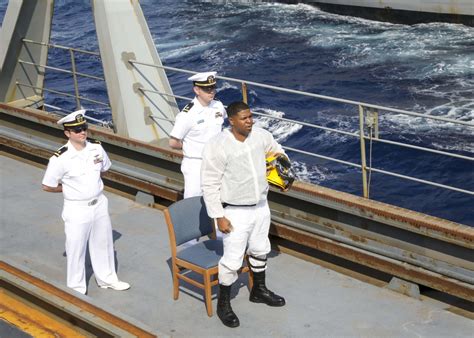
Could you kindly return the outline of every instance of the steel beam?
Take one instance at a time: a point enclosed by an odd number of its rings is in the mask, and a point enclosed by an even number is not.
[[[148,143],[169,137],[173,124],[167,120],[173,121],[175,116],[179,111],[170,86],[164,70],[159,68],[134,65],[128,61],[138,59],[161,66],[161,62],[138,0],[117,0],[113,1],[101,0],[92,0],[92,4],[101,56],[114,125],[117,133],[121,136],[128,137]],[[145,98],[142,91],[136,89],[145,86],[168,95],[153,94]],[[158,125],[153,122],[151,116],[161,117],[165,119]]]
[[[39,67],[17,63],[21,59],[36,64],[47,64],[48,46],[40,45],[29,45],[22,42],[24,38],[48,43],[50,38],[51,26],[53,11],[53,0],[9,0],[8,5],[0,32],[0,102],[12,102],[22,100],[22,106],[42,107],[42,91],[33,88],[17,86],[17,82],[26,83],[33,87],[43,88],[44,70]]]

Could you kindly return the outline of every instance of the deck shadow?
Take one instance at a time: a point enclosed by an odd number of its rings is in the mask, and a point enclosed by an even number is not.
[[[197,287],[182,280],[180,280],[179,289],[180,293],[183,293],[196,299],[204,303],[204,290]],[[231,299],[235,298],[238,294],[241,288],[246,287],[248,288],[248,276],[245,274],[239,274],[236,283],[235,281],[231,290]],[[186,275],[191,278],[203,282],[202,275],[199,274],[192,271],[189,271]],[[211,292],[212,300],[216,299],[218,294],[218,286],[213,286]],[[172,269],[171,256],[165,261],[167,262],[170,274],[170,281],[172,284]]]
[[[94,273],[93,270],[88,246],[87,244],[86,250],[85,265],[86,275],[85,280],[86,278],[86,285],[88,291],[89,287],[90,281]],[[114,245],[116,241],[122,237],[121,233],[115,230],[113,230],[112,234]],[[117,252],[118,251],[114,250],[114,259],[115,269],[118,276],[119,271],[119,267],[117,255]],[[66,251],[63,251],[63,252],[62,256],[66,258],[67,259]]]

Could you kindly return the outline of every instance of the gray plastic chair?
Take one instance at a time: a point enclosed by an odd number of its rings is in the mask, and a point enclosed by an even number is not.
[[[179,281],[183,280],[199,288],[204,289],[205,295],[205,302],[208,316],[212,316],[211,288],[218,284],[218,278],[210,279],[218,274],[218,263],[223,253],[223,244],[221,240],[216,240],[213,222],[207,214],[204,202],[202,197],[198,196],[181,200],[174,203],[164,210],[165,218],[168,228],[172,261],[173,289],[173,296],[176,301],[179,296]],[[195,244],[178,251],[178,246],[189,241],[204,236],[208,236],[212,239],[202,240]],[[203,282],[193,279],[185,274],[191,270],[203,276]],[[241,272],[248,272],[249,268],[246,266],[241,269]],[[250,274],[249,275],[249,282],[250,288],[252,282]]]

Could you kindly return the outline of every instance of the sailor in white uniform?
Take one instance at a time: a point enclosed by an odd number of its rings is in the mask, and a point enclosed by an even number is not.
[[[220,132],[222,128],[226,114],[225,108],[221,102],[215,99],[216,89],[216,72],[197,73],[187,79],[193,82],[193,90],[195,94],[195,98],[189,103],[184,108],[176,117],[175,124],[170,134],[169,146],[175,149],[182,149],[183,153],[183,158],[181,166],[181,170],[184,176],[184,198],[202,195],[200,176],[200,172],[203,149],[208,140]]]
[[[266,257],[271,248],[268,236],[270,223],[270,211],[267,200],[268,186],[266,174],[266,157],[272,155],[285,156],[282,148],[268,131],[253,126],[252,114],[248,105],[243,102],[235,102],[226,107],[231,129],[226,129],[209,141],[204,148],[201,176],[203,195],[208,215],[215,220],[223,236],[224,253],[218,264],[219,291],[217,313],[224,325],[231,327],[239,327],[239,320],[231,308],[230,301],[231,286],[238,279],[237,271],[241,268],[245,252],[249,255],[250,268],[253,272],[254,284],[250,294],[250,301],[275,306],[285,306],[284,298],[267,289],[265,283]]]
[[[104,185],[101,178],[101,173],[107,171],[112,164],[99,141],[87,140],[87,123],[84,117],[85,110],[79,110],[68,115],[56,122],[64,127],[64,132],[68,140],[67,144],[57,150],[50,159],[42,182],[44,190],[48,192],[63,192],[64,202],[62,216],[65,226],[67,263],[67,286],[83,294],[87,292],[85,265],[86,247],[89,242],[89,251],[94,274],[99,287],[112,289],[121,291],[130,288],[129,284],[118,280],[115,269],[114,252],[111,222],[108,211],[108,200],[102,193]]]

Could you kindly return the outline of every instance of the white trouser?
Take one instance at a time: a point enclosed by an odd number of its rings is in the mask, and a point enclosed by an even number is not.
[[[193,158],[183,157],[181,168],[184,178],[184,198],[187,198],[196,196],[200,196],[202,195],[200,175],[201,169],[201,165],[202,161],[201,159]]]
[[[220,284],[227,285],[231,285],[237,280],[238,276],[237,271],[241,268],[246,248],[248,255],[258,258],[257,260],[250,258],[250,263],[257,268],[251,268],[257,272],[264,271],[266,267],[265,259],[271,248],[270,241],[268,237],[270,222],[270,210],[267,201],[261,201],[256,206],[248,207],[243,207],[227,206],[224,213],[226,218],[230,221],[234,230],[227,234],[223,234],[224,255],[220,260],[218,268],[219,272],[218,276]]]
[[[108,212],[108,200],[102,193],[97,199],[96,203],[89,201],[71,201],[65,200],[62,215],[63,220],[65,224],[66,244],[67,264],[67,286],[79,292],[85,294],[87,289],[86,282],[85,260],[87,243],[89,242],[89,250],[92,266],[96,280],[99,286],[115,283],[118,279],[115,271],[114,252],[111,222]]]
[[[188,198],[196,196],[202,196],[201,184],[200,175],[202,159],[194,158],[183,157],[181,168],[184,178],[184,193],[183,198]],[[197,240],[191,240],[183,245],[188,246],[197,243]],[[220,239],[223,236],[216,226],[216,237]]]

